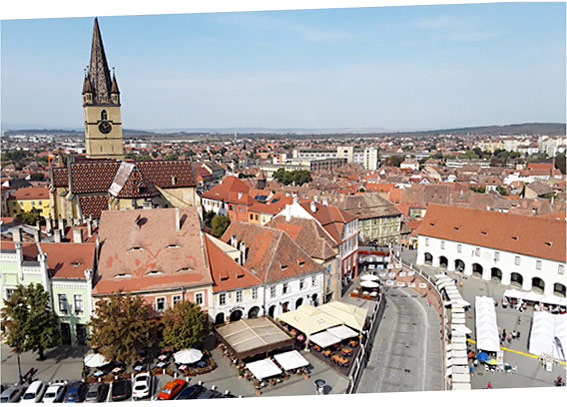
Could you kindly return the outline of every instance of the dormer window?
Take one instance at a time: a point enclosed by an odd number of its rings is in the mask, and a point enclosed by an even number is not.
[[[287,267],[287,265],[280,265],[281,270],[285,270]]]
[[[131,277],[131,274],[129,273],[120,273],[113,276],[116,278],[120,278]]]
[[[145,274],[149,276],[150,275],[160,275],[164,273],[162,272],[157,270],[153,270]]]
[[[461,229],[457,226],[455,226],[454,229],[455,231],[459,231]]]
[[[516,241],[518,240],[518,237],[516,236],[512,236],[512,239]]]
[[[178,272],[185,272],[190,271],[193,269],[190,267],[185,267],[181,268],[175,271]]]
[[[551,247],[552,246],[552,242],[550,241],[545,243],[547,247],[548,246]]]
[[[136,246],[131,248],[130,247],[129,251],[141,251],[145,249],[142,247]]]
[[[78,262],[73,262],[71,264],[73,267],[77,267],[82,263]]]
[[[481,231],[482,236],[483,235],[486,235],[488,233],[485,231]]]
[[[175,248],[179,248],[180,246],[176,244],[170,244],[166,246],[166,249]]]

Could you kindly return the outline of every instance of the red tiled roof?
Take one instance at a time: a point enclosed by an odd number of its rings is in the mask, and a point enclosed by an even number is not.
[[[179,208],[180,229],[176,232],[176,209],[157,209],[118,211],[106,211],[102,213],[99,229],[101,248],[99,267],[100,279],[95,286],[94,294],[107,294],[122,289],[127,292],[199,286],[213,283],[206,257],[199,217],[196,208]]]
[[[112,195],[122,199],[125,198],[145,198],[159,195],[158,191],[152,183],[147,181],[135,164],[123,162],[122,163],[114,179],[109,191]]]
[[[203,198],[211,199],[225,202],[229,202],[229,197],[231,192],[236,193],[240,192],[243,195],[248,195],[250,188],[248,185],[236,177],[232,176],[227,176],[220,182],[208,191],[203,194]]]
[[[246,243],[248,252],[244,266],[262,281],[267,283],[274,282],[291,277],[315,272],[321,269],[320,265],[313,261],[307,253],[298,245],[284,231],[245,222],[232,222],[221,238],[225,242],[229,242],[232,236],[236,236],[237,241]],[[300,266],[299,258],[307,259]]]
[[[22,245],[23,256],[25,261],[37,261],[37,257],[39,253],[36,242],[23,242]],[[6,240],[1,240],[1,250],[6,250],[15,251],[15,242]]]
[[[45,187],[30,187],[26,188],[21,188],[12,193],[11,195],[14,199],[21,200],[44,200],[49,199],[49,188]]]
[[[311,202],[304,202],[299,204],[312,216],[318,221],[321,225],[338,243],[342,242],[342,232],[344,225],[356,219],[356,217],[348,212],[334,206],[324,205],[315,201],[316,212],[311,211]]]
[[[204,235],[212,278],[214,283],[213,287],[213,291],[217,292],[252,286],[262,283],[260,279],[253,275],[247,270],[236,262],[219,247],[215,244],[209,236]]]
[[[452,206],[430,204],[423,221],[417,232],[421,235],[455,241],[548,259],[566,262],[566,222],[542,217],[514,215],[491,211],[468,209]]]
[[[49,269],[53,278],[57,279],[61,278],[70,279],[85,279],[84,271],[87,269],[93,270],[95,255],[95,243],[40,243],[42,251],[48,256],[47,260]]]
[[[83,217],[91,217],[97,219],[101,217],[102,211],[108,211],[108,195],[80,195],[79,198],[79,203]]]

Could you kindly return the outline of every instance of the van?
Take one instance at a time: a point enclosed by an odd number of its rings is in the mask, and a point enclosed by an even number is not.
[[[20,402],[33,402],[37,403],[41,401],[45,392],[47,389],[47,385],[39,380],[37,380],[32,383],[28,389],[24,394]]]

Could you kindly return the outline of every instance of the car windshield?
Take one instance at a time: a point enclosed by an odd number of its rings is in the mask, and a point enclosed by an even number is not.
[[[147,380],[147,376],[140,376],[142,377],[138,377],[137,376],[136,381],[145,381]]]
[[[165,388],[164,390],[163,388],[163,393],[167,394],[171,394],[172,389],[170,388]]]
[[[88,392],[87,397],[90,398],[96,397],[98,394],[99,393],[95,390],[93,391]]]
[[[138,385],[133,389],[138,390],[144,390],[148,387],[144,384],[140,384],[142,385]]]
[[[53,398],[54,398],[56,394],[54,393],[46,393],[44,397],[44,399]]]
[[[26,393],[25,395],[24,393],[23,399],[27,400],[32,399],[36,396],[35,395],[34,393]]]

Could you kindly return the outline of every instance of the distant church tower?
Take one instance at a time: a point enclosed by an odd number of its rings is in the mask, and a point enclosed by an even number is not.
[[[122,127],[120,107],[120,94],[114,72],[111,79],[97,18],[94,21],[93,36],[90,63],[85,77],[82,91],[83,99],[86,153],[87,158],[109,158],[120,159],[124,158]]]

